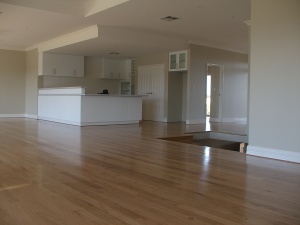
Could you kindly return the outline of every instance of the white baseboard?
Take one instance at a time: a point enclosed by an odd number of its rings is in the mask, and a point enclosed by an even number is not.
[[[81,123],[76,121],[70,121],[58,119],[45,117],[40,117],[39,115],[38,119],[41,120],[43,120],[53,122],[66,124],[70,125],[81,126]]]
[[[247,122],[247,118],[222,118],[222,122]]]
[[[24,116],[25,118],[36,119],[37,121],[38,117],[39,116],[35,115],[29,114],[25,114]]]
[[[27,114],[0,114],[0,118],[27,118],[34,119],[38,119],[38,116],[37,115]]]
[[[26,116],[23,114],[0,114],[0,118],[23,118]]]
[[[58,119],[52,118],[42,117],[38,117],[39,120],[43,120],[51,122],[66,124],[70,125],[79,126],[89,126],[106,125],[118,125],[133,124],[137,124],[141,121],[137,120],[127,121],[114,121],[96,122],[85,122],[71,121]]]
[[[274,149],[248,145],[247,150],[247,155],[250,155],[262,157],[273,159],[281,160],[286,161],[298,163],[300,163],[300,152],[296,152],[283,150]]]
[[[220,118],[209,118],[209,122],[221,122]]]
[[[135,124],[139,124],[140,121],[138,120],[133,120],[131,121],[114,121],[98,122],[82,122],[81,121],[80,126],[89,126],[106,125],[122,125]]]
[[[199,119],[197,120],[186,120],[186,124],[191,124],[189,125],[196,124],[201,124],[206,123],[206,119]]]

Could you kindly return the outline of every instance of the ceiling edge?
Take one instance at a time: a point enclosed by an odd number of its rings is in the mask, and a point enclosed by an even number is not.
[[[190,40],[189,39],[188,44],[200,45],[202,46],[209,47],[218,49],[234,52],[244,54],[249,54],[249,52],[248,51],[244,51],[240,49],[234,48],[229,48],[224,46],[220,46],[213,44],[211,44],[195,40]]]
[[[99,32],[98,25],[94,25],[89,27],[88,27],[68,34],[60,36],[50,40],[26,48],[26,52],[27,51],[31,50],[37,47],[39,52],[44,52],[49,50],[54,49],[68,45],[80,42],[99,37]]]

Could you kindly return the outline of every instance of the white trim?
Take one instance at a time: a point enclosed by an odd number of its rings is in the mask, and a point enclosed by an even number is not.
[[[186,120],[186,124],[191,124],[189,125],[196,124],[201,124],[206,123],[206,119],[198,119],[196,120]]]
[[[247,122],[247,118],[224,118],[223,117],[222,122]]]
[[[98,122],[82,122],[81,121],[80,126],[87,126],[102,125],[120,125],[133,124],[137,124],[141,121],[137,120],[133,120],[131,121],[114,121]]]
[[[64,120],[57,119],[53,118],[41,117],[39,115],[38,119],[41,120],[58,123],[69,124],[67,125],[84,126],[88,126],[105,125],[118,125],[133,124],[137,124],[141,121],[137,120],[127,121],[114,121],[96,122],[80,122]]]
[[[17,48],[13,47],[0,45],[0,49],[2,50],[13,51],[23,51],[23,52],[27,50],[22,48]]]
[[[164,118],[163,117],[162,122],[166,123],[169,122],[168,119],[169,118]]]
[[[23,118],[26,116],[23,114],[0,114],[0,118]]]
[[[24,117],[27,118],[32,119],[36,119],[37,121],[38,117],[37,115],[29,114],[25,114]]]
[[[267,158],[280,160],[287,161],[291,162],[300,163],[300,152],[295,152],[283,150],[274,149],[248,145],[247,150],[247,155],[249,155],[263,157]]]
[[[43,120],[53,122],[67,124],[72,125],[81,126],[81,123],[80,122],[72,121],[63,120],[52,118],[38,116],[39,121],[40,120]]]

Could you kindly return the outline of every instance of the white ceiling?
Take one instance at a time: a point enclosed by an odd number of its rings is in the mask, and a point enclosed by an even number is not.
[[[51,52],[96,56],[105,56],[107,52],[118,51],[122,57],[130,57],[185,48],[188,43],[195,43],[244,53],[248,53],[248,26],[243,22],[250,19],[250,0],[129,0],[11,0],[0,0],[0,37],[0,49],[11,49],[24,50],[43,42],[95,24],[99,24],[99,38],[78,43],[55,49]],[[159,19],[166,16],[175,16],[180,18],[179,20],[168,22]]]

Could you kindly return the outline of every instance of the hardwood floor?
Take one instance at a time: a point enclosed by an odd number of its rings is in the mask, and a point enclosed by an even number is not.
[[[284,224],[300,225],[300,165],[286,162],[248,156],[241,153],[197,146],[156,139],[160,137],[179,136],[186,132],[207,128],[202,125],[186,126],[180,123],[163,123],[147,122],[137,125],[78,127],[42,121],[19,119],[0,119],[0,225],[155,225],[232,225],[251,224],[255,225]],[[224,125],[213,129],[244,130],[235,124]]]

